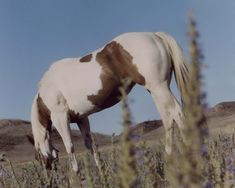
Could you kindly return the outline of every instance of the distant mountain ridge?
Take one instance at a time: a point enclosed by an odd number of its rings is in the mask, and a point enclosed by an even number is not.
[[[222,102],[218,104],[215,105],[208,113],[209,116],[213,116],[218,115],[222,116],[223,115],[233,115],[235,112],[235,101],[230,102],[226,101],[228,102]]]
[[[25,124],[30,124],[30,122],[25,120],[17,119],[3,119],[1,120],[0,121],[0,129],[2,127],[11,125],[14,126]]]

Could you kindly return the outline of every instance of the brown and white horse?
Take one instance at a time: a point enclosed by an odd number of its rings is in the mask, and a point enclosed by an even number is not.
[[[174,72],[179,90],[181,91],[185,84],[187,76],[187,69],[183,59],[182,53],[180,48],[172,37],[164,33],[137,32],[133,33],[125,33],[115,38],[103,47],[81,58],[68,58],[55,62],[44,75],[40,82],[38,92],[33,102],[31,115],[32,129],[36,151],[40,151],[43,156],[45,162],[48,168],[56,155],[56,151],[51,143],[50,136],[51,124],[55,127],[61,136],[64,144],[72,162],[73,171],[78,171],[78,167],[74,152],[73,143],[71,137],[70,123],[77,123],[79,127],[85,143],[86,147],[92,151],[92,142],[88,117],[91,114],[110,107],[118,103],[120,94],[119,89],[122,79],[130,78],[132,82],[128,91],[129,92],[135,84],[139,84],[148,90],[151,94],[163,121],[166,134],[166,144],[165,148],[167,153],[171,154],[172,138],[172,127],[174,120],[182,131],[183,127],[183,116],[181,108],[175,97],[170,91],[169,86],[173,72]]]

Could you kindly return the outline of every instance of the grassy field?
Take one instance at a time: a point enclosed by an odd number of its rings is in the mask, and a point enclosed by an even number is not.
[[[96,166],[91,154],[87,153],[83,153],[77,156],[80,170],[76,175],[71,169],[70,164],[66,157],[62,158],[54,164],[52,171],[47,171],[36,162],[30,162],[12,165],[9,160],[6,165],[0,167],[0,187],[62,187],[122,187],[203,187],[208,188],[212,187],[225,188],[235,187],[235,134],[229,135],[220,135],[209,140],[207,151],[202,151],[207,153],[205,157],[194,158],[185,160],[184,157],[190,157],[191,153],[178,153],[176,157],[182,154],[181,158],[175,158],[171,156],[167,156],[164,150],[164,144],[155,145],[144,142],[140,142],[134,145],[130,139],[129,144],[124,143],[114,144],[109,148],[102,151],[98,151],[99,156],[100,166]],[[188,163],[193,161],[193,164]]]

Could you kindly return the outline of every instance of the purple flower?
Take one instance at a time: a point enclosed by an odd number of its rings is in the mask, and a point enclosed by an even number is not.
[[[204,188],[213,188],[214,187],[212,182],[210,181],[209,181],[205,184]]]
[[[203,144],[200,149],[201,151],[201,155],[203,156],[207,156],[208,154],[208,145],[204,144]]]
[[[2,178],[5,174],[5,173],[2,167],[0,167],[0,178]]]
[[[234,156],[228,156],[228,158],[227,156],[225,160],[226,162],[226,170],[234,175],[235,175],[235,161],[233,157]]]

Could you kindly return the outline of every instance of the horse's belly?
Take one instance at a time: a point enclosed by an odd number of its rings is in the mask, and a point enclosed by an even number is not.
[[[110,107],[118,103],[121,99],[122,98],[120,90],[121,84],[120,82],[116,82],[115,79],[110,79],[106,82],[103,82],[103,86],[101,90],[95,95],[90,95],[88,96],[88,100],[92,102],[93,106],[94,104],[98,110],[99,111]],[[126,92],[128,94],[136,83],[132,82],[127,89]]]
[[[91,95],[95,95],[99,90],[97,86],[97,90],[93,92],[91,90],[90,92],[88,88],[81,86],[80,87],[72,89],[65,91],[65,89],[63,94],[67,100],[68,105],[70,109],[77,113],[82,114],[88,113],[89,111],[93,111],[94,107],[95,109],[96,107],[92,102],[88,100],[88,97]],[[88,86],[88,84],[85,85]]]
[[[71,100],[69,105],[71,109],[74,109],[74,111],[79,113],[80,116],[92,114],[93,113],[111,107],[116,104],[121,100],[121,96],[120,89],[121,83],[116,81],[114,80],[116,79],[111,79],[106,82],[102,82],[101,86],[96,92],[92,93],[86,92],[74,95],[73,100]],[[131,83],[126,92],[129,93],[134,85],[134,83]]]

